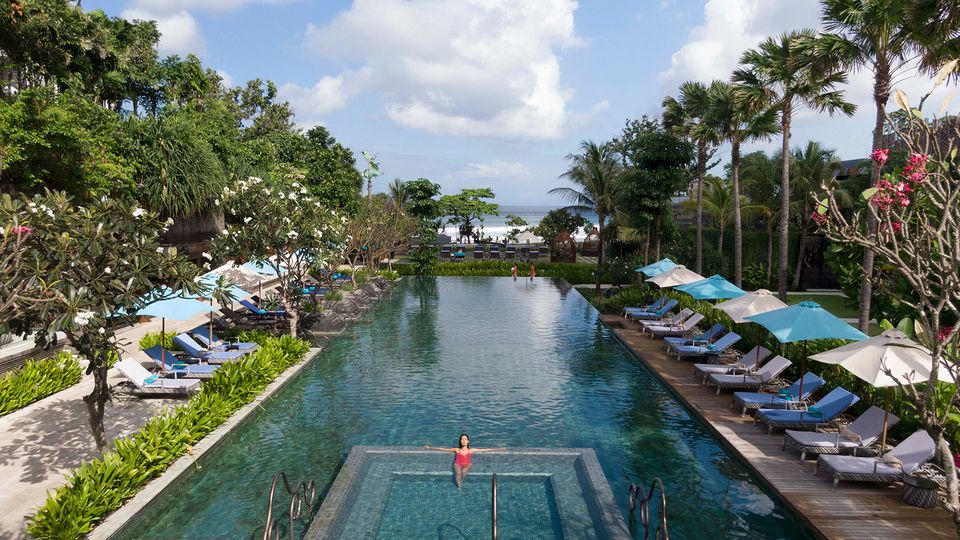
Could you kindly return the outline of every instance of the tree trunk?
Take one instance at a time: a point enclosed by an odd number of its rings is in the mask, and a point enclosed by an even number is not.
[[[721,256],[723,256],[723,247],[725,227],[725,222],[719,222],[718,235],[718,245],[717,249]]]
[[[790,193],[790,155],[789,146],[790,142],[791,104],[788,100],[783,106],[782,117],[782,169],[781,194],[781,211],[779,228],[780,236],[778,260],[778,296],[781,301],[786,302],[786,296],[788,281],[787,271],[789,243],[789,215]]]
[[[596,276],[596,290],[598,294],[601,288],[601,277],[603,269],[603,260],[604,244],[603,240],[604,236],[603,233],[604,229],[604,215],[598,212],[598,233],[599,237],[598,248],[598,254]]]
[[[104,414],[105,404],[108,398],[108,389],[107,374],[108,368],[106,355],[100,355],[99,365],[93,366],[91,371],[94,376],[94,388],[90,394],[83,397],[88,413],[88,420],[92,435],[99,451],[103,453],[107,446],[104,423]],[[88,355],[91,362],[96,362],[95,354]]]
[[[883,143],[883,129],[886,105],[889,99],[890,87],[890,79],[889,66],[884,57],[880,58],[877,64],[875,75],[874,94],[876,113],[871,151],[879,148]],[[869,325],[872,290],[872,281],[874,266],[874,252],[866,247],[863,252],[862,265],[863,274],[861,280],[858,325],[858,329],[866,333]],[[872,206],[868,205],[866,225],[868,238],[874,238],[877,232],[878,221]],[[881,166],[873,161],[871,171],[871,186],[876,186],[880,178]]]
[[[953,455],[948,442],[945,438],[941,428],[934,437],[937,448],[937,461],[939,465],[943,470],[945,474],[947,485],[947,505],[951,512],[955,514],[960,510],[960,495],[958,495],[958,489],[957,470],[955,464]]]
[[[654,226],[654,230],[659,232],[655,237],[654,250],[655,248],[654,257],[657,261],[661,260],[661,235],[659,234],[661,221],[661,211],[659,209],[655,215]]]
[[[766,222],[767,244],[767,251],[766,260],[767,264],[766,275],[766,282],[765,287],[769,287],[770,281],[771,281],[773,261],[773,215],[767,217]]]
[[[742,233],[741,210],[739,183],[740,147],[740,142],[739,135],[735,134],[732,141],[731,162],[733,186],[734,212],[733,216],[734,234],[734,255],[735,263],[734,282],[737,287],[742,287],[742,267],[743,263],[742,250]]]
[[[651,231],[651,225],[648,221],[645,237],[644,248],[644,265],[649,265],[649,254]]]
[[[792,285],[792,289],[799,289],[801,277],[803,262],[805,256],[805,252],[808,229],[807,217],[808,213],[808,209],[806,205],[804,205],[801,210],[802,214],[800,217],[800,231],[797,260]]]
[[[290,300],[290,293],[289,288],[284,288],[284,292],[282,296],[283,302],[286,307],[289,317],[290,335],[295,338],[297,337],[297,330],[299,315],[299,307],[295,308]]]
[[[703,209],[702,196],[707,156],[706,142],[702,141],[698,143],[697,170],[696,214],[696,237],[695,246],[696,254],[695,271],[702,274],[703,258]],[[657,260],[659,260],[659,250],[657,250]],[[657,243],[659,246],[659,239]]]

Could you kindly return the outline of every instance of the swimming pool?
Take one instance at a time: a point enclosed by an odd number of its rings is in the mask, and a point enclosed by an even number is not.
[[[761,538],[805,538],[802,528],[759,487],[741,464],[726,453],[599,320],[599,315],[585,299],[556,280],[538,279],[535,283],[507,278],[407,278],[360,323],[332,341],[319,357],[207,457],[193,475],[176,485],[125,530],[129,538],[246,538],[262,527],[266,494],[274,474],[281,469],[294,479],[314,479],[325,493],[353,445],[454,445],[460,432],[469,432],[474,447],[573,447],[594,449],[622,513],[627,516],[627,484],[662,477],[667,491],[671,534],[675,538],[710,536]],[[468,477],[466,483],[486,480]]]

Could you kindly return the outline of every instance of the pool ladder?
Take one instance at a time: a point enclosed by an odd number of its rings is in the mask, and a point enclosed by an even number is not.
[[[640,523],[644,530],[644,540],[649,540],[652,524],[650,520],[650,505],[659,490],[660,516],[659,523],[654,532],[654,539],[659,540],[669,540],[669,535],[667,521],[667,507],[665,490],[661,478],[655,478],[651,483],[645,495],[642,490],[642,486],[631,483],[628,492],[630,530],[633,535],[635,528],[635,513],[638,506],[640,511]]]
[[[273,513],[274,501],[278,485],[281,480],[283,487],[291,497],[288,509],[289,515],[289,540],[294,540],[296,536],[294,523],[301,520],[306,529],[313,517],[317,494],[314,481],[300,481],[292,488],[285,473],[281,470],[273,479],[268,498],[268,507],[265,522],[263,540],[278,540],[282,537],[281,522],[280,518],[274,518]]]
[[[497,540],[498,536],[497,521],[497,473],[492,473],[492,497],[491,501],[492,519],[492,540]]]

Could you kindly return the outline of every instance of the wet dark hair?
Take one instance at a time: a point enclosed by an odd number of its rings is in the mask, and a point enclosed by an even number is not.
[[[463,448],[461,441],[462,437],[467,437],[468,441],[466,447],[469,448],[469,435],[465,433],[461,433],[459,437],[458,438],[458,442],[457,444],[458,448]]]

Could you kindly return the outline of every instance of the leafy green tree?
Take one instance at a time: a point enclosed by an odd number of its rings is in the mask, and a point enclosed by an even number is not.
[[[576,235],[579,229],[587,230],[591,223],[579,213],[571,213],[565,208],[550,210],[532,230],[534,234],[544,239],[546,242],[551,243],[562,231],[566,230],[570,235]]]
[[[707,86],[699,82],[689,81],[681,84],[678,98],[668,97],[663,100],[663,126],[674,134],[694,143],[696,147],[696,195],[697,207],[695,215],[696,233],[696,261],[695,268],[698,273],[702,272],[703,260],[702,192],[708,164],[715,151],[718,140],[717,133],[705,122],[710,106],[710,92]],[[722,84],[719,80],[711,84]]]
[[[703,202],[704,213],[718,230],[718,240],[717,251],[722,254],[726,227],[733,219],[738,205],[734,201],[734,193],[732,187],[732,182],[710,175],[707,179]],[[739,207],[744,216],[750,216],[763,211],[762,205],[746,204],[742,195]],[[688,200],[683,204],[689,207],[696,203]]]
[[[569,154],[565,157],[570,164],[570,168],[560,176],[572,183],[575,187],[559,187],[551,189],[548,193],[559,196],[572,204],[565,208],[574,211],[594,211],[598,218],[598,231],[600,239],[596,277],[596,289],[599,293],[601,282],[601,270],[603,266],[604,242],[604,229],[606,220],[615,212],[614,195],[617,189],[622,169],[614,145],[607,143],[597,144],[592,141],[586,140],[580,143],[580,154]]]
[[[419,240],[418,244],[412,248],[409,257],[417,275],[426,275],[433,271],[438,259],[439,249],[435,241],[437,236],[438,222],[442,212],[439,198],[441,186],[424,178],[403,182],[408,201],[405,207],[406,212],[419,220],[419,227],[416,233]]]
[[[793,155],[792,163],[794,167],[792,178],[794,193],[795,211],[799,224],[799,243],[792,287],[796,290],[800,284],[803,264],[806,254],[806,245],[811,226],[811,216],[816,206],[816,201],[812,194],[824,185],[829,185],[832,181],[834,173],[842,166],[833,149],[827,148],[815,141],[809,141],[805,147],[796,149]]]
[[[263,261],[278,274],[281,303],[288,314],[290,333],[296,338],[301,311],[305,302],[302,288],[311,267],[338,263],[343,256],[346,216],[326,206],[299,183],[282,180],[267,180],[251,177],[223,190],[222,198],[215,203],[224,209],[229,219],[227,226],[214,240],[212,247],[214,257]]]
[[[789,237],[790,175],[790,139],[793,114],[805,106],[816,111],[852,115],[856,107],[844,99],[843,91],[837,90],[837,86],[846,82],[846,75],[844,71],[834,66],[814,64],[815,32],[811,30],[798,30],[765,40],[755,49],[748,50],[741,57],[742,68],[734,71],[733,80],[740,86],[743,97],[746,101],[756,103],[770,102],[780,113],[782,144],[780,242],[778,273],[778,294],[781,300],[786,301]]]
[[[528,222],[520,217],[513,214],[507,214],[505,221],[505,225],[509,228],[506,236],[509,242],[517,242],[519,236],[529,224]]]
[[[157,214],[137,207],[121,199],[97,198],[78,206],[64,192],[45,192],[32,197],[3,195],[0,211],[3,238],[0,249],[19,249],[19,257],[11,259],[8,253],[0,253],[0,260],[15,262],[14,282],[6,284],[6,290],[20,290],[13,309],[0,312],[0,323],[16,333],[37,332],[40,343],[45,343],[58,331],[64,332],[71,346],[90,362],[86,372],[94,377],[93,391],[83,398],[88,411],[90,429],[101,452],[107,443],[103,420],[105,405],[109,397],[107,374],[109,363],[120,354],[111,319],[120,313],[133,314],[147,304],[146,293],[164,286],[171,296],[175,291],[194,293],[198,291],[195,266],[161,248],[159,238],[168,225]],[[18,234],[20,242],[6,242],[10,234]],[[155,295],[152,300],[161,299],[164,295]]]
[[[243,124],[247,126],[244,130],[244,139],[255,139],[276,132],[288,133],[294,131],[293,114],[289,102],[277,102],[277,89],[275,83],[269,80],[265,81],[258,78],[247,82],[245,86],[233,88],[226,91],[226,98],[234,103],[239,109],[238,117]]]
[[[308,131],[305,138],[304,158],[305,174],[302,181],[314,196],[325,206],[338,209],[347,213],[354,213],[359,207],[360,195],[363,179],[356,167],[355,159],[351,150],[337,142],[325,127],[317,126]]]
[[[769,107],[770,103],[763,101],[758,102],[747,99],[737,85],[728,83],[714,83],[709,89],[708,124],[718,135],[717,139],[729,142],[731,146],[731,167],[734,239],[734,282],[739,288],[743,284],[742,227],[740,177],[741,144],[758,140],[766,140],[779,131],[776,109]]]
[[[483,215],[498,215],[499,205],[486,200],[496,198],[491,188],[464,188],[458,194],[441,196],[439,200],[442,215],[447,216],[447,223],[457,226],[460,237],[479,239],[479,233],[473,225],[474,221],[479,221],[482,225]]]
[[[760,214],[763,218],[767,236],[766,257],[766,276],[765,283],[769,283],[774,265],[773,254],[773,228],[779,213],[779,203],[780,175],[779,170],[782,160],[777,157],[772,159],[764,152],[754,152],[743,157],[741,161],[740,174],[747,199],[756,205],[764,207]]]

